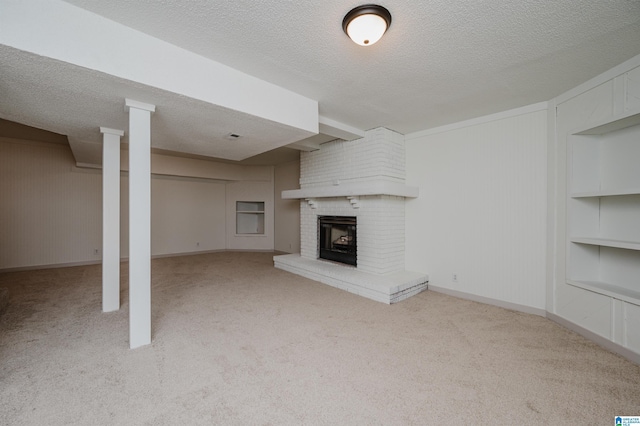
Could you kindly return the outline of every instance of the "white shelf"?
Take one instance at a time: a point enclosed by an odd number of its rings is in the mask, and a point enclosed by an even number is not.
[[[640,125],[640,111],[636,110],[628,111],[613,117],[601,121],[601,122],[589,124],[589,127],[576,129],[572,134],[577,135],[601,135],[620,130],[636,125]]]
[[[265,205],[264,201],[236,201],[236,235],[264,235],[265,210]]]
[[[617,248],[631,250],[640,250],[640,243],[636,242],[628,241],[599,238],[575,237],[569,239],[574,243],[585,244],[597,246],[601,246]]]
[[[587,191],[574,193],[570,196],[573,198],[580,198],[603,197],[617,196],[632,195],[640,195],[640,188],[627,188],[625,189],[605,190],[601,190]]]
[[[393,182],[381,180],[373,180],[364,182],[338,182],[331,186],[314,187],[282,191],[282,199],[305,199],[320,198],[343,197],[352,197],[374,195],[385,195],[398,196],[408,198],[418,198],[418,188],[406,186],[402,183]]]
[[[597,281],[575,280],[567,280],[568,284],[594,292],[611,297],[615,299],[622,300],[636,305],[640,305],[640,292],[632,290],[622,287]]]
[[[596,122],[570,133],[567,138],[568,181],[567,218],[567,284],[640,306],[640,168],[637,163],[640,156],[640,110],[636,109]]]

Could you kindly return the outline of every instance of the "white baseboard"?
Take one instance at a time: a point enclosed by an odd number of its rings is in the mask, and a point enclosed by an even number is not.
[[[103,260],[99,259],[95,260],[76,262],[72,262],[51,264],[37,265],[33,265],[0,269],[0,273],[15,272],[36,270],[61,268],[68,267],[92,265],[101,264]],[[228,252],[260,252],[271,253],[275,251],[271,250],[247,250],[235,249],[231,250],[227,249],[220,249],[216,250],[211,250],[175,253],[151,255],[151,259],[195,255],[211,253]],[[122,257],[120,260],[121,263],[126,263],[129,261],[128,257]]]
[[[637,353],[621,345],[588,330],[564,318],[545,310],[493,299],[435,286],[429,285],[429,290],[446,294],[463,299],[474,301],[516,311],[542,316],[566,328],[579,334],[589,340],[601,346],[609,351],[619,355],[632,362],[640,365],[640,354]]]
[[[445,294],[459,298],[496,306],[507,309],[545,317],[547,312],[543,309],[540,309],[514,303],[502,301],[482,296],[475,295],[441,287],[429,285],[429,290]]]
[[[152,255],[150,259],[156,259],[172,257],[186,256],[195,255],[224,252],[229,250],[221,249],[215,250],[196,251],[188,252],[174,253],[162,254]],[[128,262],[128,258],[122,258],[120,262]]]
[[[100,260],[92,260],[90,261],[76,262],[58,263],[54,264],[34,265],[25,266],[0,269],[0,273],[15,272],[28,271],[46,269],[62,268],[67,267],[82,266],[100,264],[103,262]]]
[[[640,354],[639,354],[612,341],[588,330],[564,318],[552,313],[547,312],[547,318],[556,323],[577,333],[610,351],[615,353],[637,364],[640,364]]]

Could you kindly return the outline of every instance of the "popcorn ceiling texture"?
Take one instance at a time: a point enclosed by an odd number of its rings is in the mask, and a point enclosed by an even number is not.
[[[127,117],[121,105],[125,97],[157,105],[152,122],[153,147],[170,151],[238,160],[311,137],[315,129],[277,125],[303,118],[309,126],[314,119],[281,99],[303,97],[315,104],[320,116],[361,131],[383,126],[406,134],[549,100],[640,53],[640,2],[625,0],[515,1],[501,0],[425,1],[415,0],[387,3],[394,22],[382,40],[369,49],[354,45],[342,31],[340,22],[354,4],[335,0],[308,2],[257,0],[217,1],[48,0],[31,2],[4,2],[0,26],[0,61],[3,67],[0,82],[0,117],[69,136],[77,162],[100,164],[100,126],[126,130]],[[213,93],[229,92],[231,100],[245,99],[244,108],[214,106],[217,96],[207,97],[212,103],[196,101],[221,80],[217,72],[209,71],[194,79],[192,73],[206,68],[214,62],[259,80],[271,95],[260,96],[236,77]],[[52,52],[34,55],[20,43],[47,45],[52,36],[69,31],[69,41],[52,43]],[[23,28],[38,16],[45,22],[58,24],[40,34],[41,25],[15,37],[10,24]],[[286,111],[286,121],[259,118],[242,111]],[[103,73],[101,66],[111,64],[116,53],[131,52],[131,59]],[[100,59],[81,66],[70,66],[67,54],[84,59]],[[223,137],[230,132],[244,135],[234,145]],[[174,89],[187,81],[192,88],[188,93]],[[194,60],[200,65],[181,68],[186,61]],[[21,4],[17,17],[7,12]],[[137,80],[127,72],[141,70]],[[158,87],[158,78],[167,84]]]
[[[0,103],[0,117],[67,136],[77,162],[102,165],[102,136],[99,131],[100,126],[124,130],[123,143],[128,143],[129,117],[124,108],[124,98],[151,100],[158,106],[151,120],[152,147],[163,150],[238,160],[308,137],[310,133],[268,120],[142,84],[94,71],[90,72],[83,68],[59,61],[55,61],[0,46],[0,57],[3,62]],[[225,138],[229,132],[238,132],[242,136],[237,140],[231,141]],[[46,78],[42,78],[31,70],[47,70]]]
[[[640,2],[624,0],[600,1],[589,0],[549,1],[476,0],[390,1],[383,3],[393,16],[392,25],[381,41],[370,48],[355,46],[343,32],[340,24],[345,14],[359,3],[334,0],[318,2],[281,2],[269,0],[238,0],[231,2],[189,1],[67,0],[72,3],[161,39],[318,101],[322,115],[363,130],[384,126],[404,134],[548,100],[640,53]]]

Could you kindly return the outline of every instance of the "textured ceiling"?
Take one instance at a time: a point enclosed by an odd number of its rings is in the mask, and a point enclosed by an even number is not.
[[[390,0],[382,3],[393,15],[391,28],[379,43],[368,48],[358,46],[347,39],[341,28],[342,17],[352,8],[364,2],[335,0],[313,1],[236,0],[232,1],[193,0],[189,1],[155,0],[69,0],[69,2],[164,40],[319,101],[321,115],[364,130],[383,125],[404,134],[550,99],[640,53],[640,1],[620,0],[519,1],[507,0]]]
[[[74,5],[319,102],[320,115],[360,130],[383,126],[405,134],[551,99],[640,53],[640,0],[576,0],[553,2],[546,0],[515,1],[511,0],[401,0],[382,2],[394,17],[391,28],[378,44],[366,48],[355,45],[342,33],[341,22],[346,12],[363,2],[330,0],[312,1],[236,0],[232,1],[190,0],[67,0]],[[76,126],[76,139],[81,141],[83,128],[95,132],[95,121],[87,122],[91,111],[106,118],[99,125],[125,129],[127,115],[113,103],[121,104],[123,96],[163,106],[154,115],[152,132],[156,149],[235,159],[232,145],[187,146],[187,140],[207,141],[206,134],[234,131],[234,126],[242,124],[255,155],[278,146],[274,139],[296,136],[265,121],[106,75],[41,58],[18,54],[6,47],[0,50],[2,63],[0,117],[68,135],[68,126]],[[66,87],[69,73],[74,74],[73,95],[84,108],[72,108],[56,87]],[[40,100],[31,99],[34,91],[44,93]]]
[[[2,95],[0,99],[0,110],[4,119],[62,134],[68,135],[70,144],[77,162],[91,164],[102,164],[102,144],[96,123],[100,123],[100,127],[128,130],[129,115],[124,108],[124,98],[132,98],[153,104],[157,107],[151,119],[152,147],[160,150],[187,153],[197,156],[215,157],[232,160],[242,160],[282,146],[285,142],[292,143],[308,137],[308,133],[264,119],[171,93],[62,62],[23,52],[0,45],[0,61],[2,65]],[[230,133],[241,135],[238,139],[227,138]],[[126,133],[123,142],[128,143]]]

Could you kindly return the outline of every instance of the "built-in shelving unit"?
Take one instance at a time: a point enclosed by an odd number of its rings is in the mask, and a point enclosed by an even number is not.
[[[264,213],[265,215],[264,207],[265,203],[262,201],[236,201],[236,234],[240,235],[253,234],[264,235]]]
[[[625,249],[632,250],[640,250],[640,243],[631,241],[626,241],[609,239],[601,238],[594,238],[574,237],[570,240],[575,243],[609,247]]]
[[[568,256],[567,283],[621,300],[640,305],[640,111],[628,112],[569,134],[567,143],[568,151]]]

